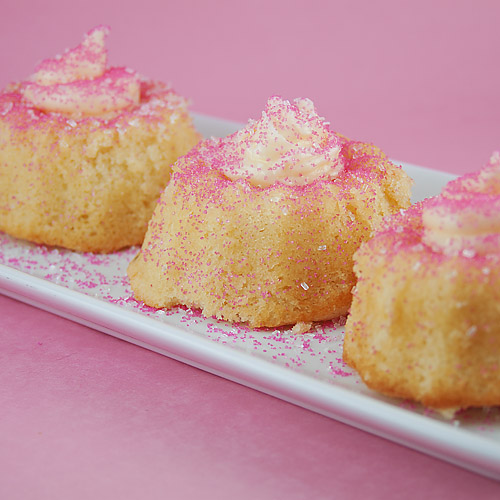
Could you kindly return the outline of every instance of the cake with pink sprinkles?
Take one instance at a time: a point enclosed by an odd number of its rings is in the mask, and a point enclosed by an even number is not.
[[[43,61],[29,80],[10,85],[0,93],[0,230],[16,237],[44,244],[65,247],[77,251],[111,252],[126,246],[141,244],[158,197],[170,178],[172,163],[200,140],[188,111],[188,101],[165,84],[140,77],[135,71],[122,67],[108,67],[105,41],[110,29],[101,25],[88,32],[80,45],[54,58]]]
[[[171,180],[161,197],[151,220],[142,248],[130,265],[128,272],[135,297],[153,307],[166,308],[181,305],[200,309],[205,316],[246,323],[253,327],[271,327],[294,324],[295,331],[307,331],[312,322],[335,318],[347,314],[351,301],[351,290],[355,283],[352,265],[353,253],[385,216],[409,206],[411,180],[401,168],[395,165],[375,146],[347,139],[331,131],[328,123],[318,115],[312,102],[304,98],[288,101],[274,95],[269,99],[260,119],[250,121],[247,126],[226,138],[205,140],[176,162]]]
[[[350,315],[347,320],[344,347],[344,360],[357,370],[368,386],[387,395],[410,399],[450,414],[461,408],[500,405],[500,154],[495,152],[487,165],[477,172],[463,176],[449,183],[438,197],[431,198],[387,219],[371,240],[364,243],[355,255],[355,271],[358,278]]]

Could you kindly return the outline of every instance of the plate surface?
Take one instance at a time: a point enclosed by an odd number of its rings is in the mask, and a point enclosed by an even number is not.
[[[354,371],[342,362],[343,325],[339,323],[329,322],[318,324],[306,335],[294,335],[289,328],[252,330],[243,325],[234,325],[213,319],[205,319],[196,311],[180,307],[167,311],[153,309],[133,299],[126,273],[127,265],[139,249],[134,248],[108,255],[83,254],[31,244],[0,233],[0,292],[6,295],[117,337],[253,388],[490,477],[500,479],[500,408],[464,411],[451,420],[409,402],[383,397],[369,390]],[[401,163],[410,176],[415,180],[413,202],[437,194],[445,183],[452,179],[451,175]],[[204,116],[196,115],[196,126],[206,136],[224,136],[238,128],[238,124]]]

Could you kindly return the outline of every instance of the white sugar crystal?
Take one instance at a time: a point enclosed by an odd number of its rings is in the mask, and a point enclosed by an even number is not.
[[[469,327],[466,332],[466,336],[470,337],[474,335],[477,331],[477,327],[474,325],[470,327]]]
[[[476,254],[476,252],[472,249],[465,249],[462,251],[462,255],[467,258],[473,258]]]
[[[2,115],[4,116],[8,114],[12,108],[13,107],[13,103],[11,102],[9,102],[5,104],[3,108],[0,112],[0,115]]]

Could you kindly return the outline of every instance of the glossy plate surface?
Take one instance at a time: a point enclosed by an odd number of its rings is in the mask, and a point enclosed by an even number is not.
[[[450,421],[409,402],[383,397],[366,388],[356,373],[342,362],[343,326],[332,322],[318,324],[306,335],[294,335],[290,328],[253,330],[241,325],[233,325],[213,319],[203,318],[198,312],[183,308],[166,311],[150,308],[133,300],[126,273],[127,265],[139,249],[134,248],[104,256],[79,253],[30,244],[0,233],[0,292],[14,298],[114,336],[357,427],[493,478],[500,479],[500,410],[496,408],[464,411]],[[413,202],[437,194],[453,176],[406,164],[400,163],[415,181]],[[237,124],[205,116],[196,116],[196,124],[205,136],[223,136],[237,129]]]

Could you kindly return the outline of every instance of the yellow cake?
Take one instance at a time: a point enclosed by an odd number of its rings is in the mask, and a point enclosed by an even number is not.
[[[369,241],[363,244],[355,256],[355,271],[358,279],[350,315],[347,320],[344,347],[344,359],[357,370],[368,386],[387,395],[411,399],[447,412],[460,408],[500,404],[500,155],[496,154],[480,172],[464,176],[450,183],[440,196],[415,205],[402,214],[391,217]]]
[[[129,267],[129,274],[135,297],[154,307],[184,305],[201,309],[203,314],[235,322],[247,322],[253,327],[299,324],[306,328],[310,322],[335,318],[348,312],[355,278],[352,269],[352,255],[384,216],[409,205],[411,181],[401,168],[392,164],[379,149],[371,145],[348,140],[330,131],[328,124],[318,116],[310,99],[300,99],[290,102],[272,96],[259,121],[250,121],[247,127],[225,138],[206,140],[176,162],[170,184],[163,193],[156,208],[141,250]]]
[[[128,246],[141,243],[158,197],[170,178],[172,163],[197,143],[200,137],[194,128],[187,108],[188,102],[165,84],[140,78],[135,72],[126,68],[108,68],[104,41],[109,29],[101,26],[89,32],[81,45],[56,58],[43,61],[29,81],[11,85],[0,93],[0,229],[16,237],[39,243],[60,246],[80,251],[109,252]]]

